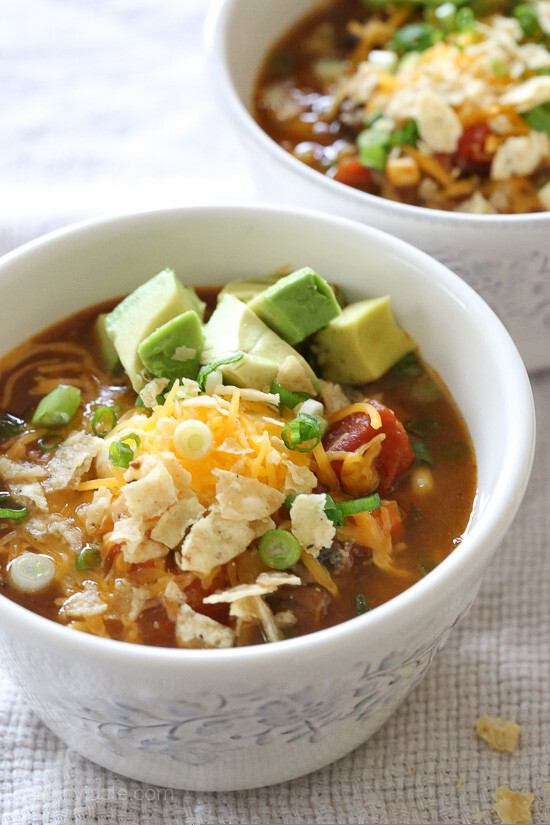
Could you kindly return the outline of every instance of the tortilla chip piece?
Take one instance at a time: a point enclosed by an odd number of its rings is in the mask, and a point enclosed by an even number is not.
[[[518,739],[521,728],[517,723],[509,720],[504,720],[498,717],[480,716],[476,721],[476,732],[487,744],[491,749],[502,752],[514,752],[517,746]]]
[[[502,825],[531,825],[532,821],[531,813],[531,809],[534,799],[534,793],[517,793],[504,786],[499,786],[495,791],[493,795],[494,803],[493,807],[500,819]]]

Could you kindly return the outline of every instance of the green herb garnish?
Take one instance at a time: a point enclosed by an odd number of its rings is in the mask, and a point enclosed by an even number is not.
[[[436,430],[438,426],[438,422],[436,418],[432,416],[423,416],[409,421],[404,425],[407,432],[422,439],[426,438],[428,435]]]
[[[412,440],[410,443],[414,453],[417,461],[428,464],[432,464],[432,459],[428,449],[424,442]]]
[[[36,443],[39,449],[44,452],[50,452],[56,449],[63,441],[63,436],[59,433],[47,433],[39,438]]]
[[[105,438],[114,428],[117,422],[117,416],[121,409],[119,405],[113,406],[101,406],[95,411],[92,419],[91,426],[93,434],[101,438]]]
[[[0,519],[11,519],[17,521],[19,521],[28,516],[29,511],[27,507],[19,505],[18,503],[14,501],[8,493],[0,493]]]
[[[6,413],[0,413],[0,441],[6,440],[20,434],[23,430],[25,426],[25,421],[9,413],[5,412]]]
[[[121,440],[111,443],[109,451],[109,460],[116,466],[127,469],[130,463],[133,459],[135,450],[140,447],[141,441],[140,437],[136,433],[132,433],[125,436]],[[126,442],[132,440],[134,441],[136,446],[132,447]]]
[[[534,108],[529,111],[522,114],[521,116],[530,127],[532,130],[543,132],[550,135],[550,104],[544,104]]]
[[[86,544],[79,553],[75,561],[75,568],[80,571],[91,570],[98,566],[101,560],[101,554],[99,548],[90,544]]]
[[[279,395],[279,410],[282,415],[284,408],[293,409],[299,404],[313,397],[312,395],[304,391],[292,392],[283,387],[275,381],[273,381],[270,388],[270,393]]]
[[[320,443],[325,432],[328,427],[328,423],[325,419],[305,413],[299,413],[297,417],[293,419],[284,426],[281,432],[281,437],[286,447],[297,452],[310,452]]]
[[[364,593],[361,592],[356,595],[355,605],[356,603],[356,612],[357,616],[358,616],[370,611],[370,607],[369,607]]]
[[[260,539],[258,545],[258,552],[263,562],[268,566],[274,569],[283,570],[297,563],[301,555],[301,550],[300,543],[293,534],[286,530],[282,529],[272,529],[264,533]]]
[[[417,568],[418,572],[420,572],[422,576],[425,576],[432,570],[436,567],[438,563],[434,559],[430,558],[426,558],[421,560],[417,563]]]
[[[81,390],[75,387],[70,385],[60,384],[57,388],[41,399],[32,419],[32,424],[45,427],[57,427],[64,426],[69,423],[74,416],[80,404],[81,398]]]
[[[245,352],[239,351],[238,352],[210,363],[202,367],[199,372],[197,378],[197,382],[200,388],[204,393],[205,390],[206,380],[209,374],[215,371],[218,367],[240,361],[244,356]]]

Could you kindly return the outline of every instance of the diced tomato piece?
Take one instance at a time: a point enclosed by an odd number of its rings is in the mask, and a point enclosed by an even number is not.
[[[108,552],[105,558],[104,563],[104,573],[107,574],[109,573],[115,560],[117,556],[121,551],[121,544],[114,544]]]
[[[493,158],[485,149],[486,140],[490,132],[486,123],[477,123],[466,128],[459,139],[456,154],[457,158],[469,164],[482,165],[489,164]]]
[[[350,159],[340,162],[334,175],[334,180],[364,191],[368,191],[372,188],[373,180],[372,171],[368,168],[364,166],[356,159]]]
[[[185,593],[187,604],[194,610],[224,624],[228,624],[229,620],[229,605],[224,603],[212,604],[204,604],[203,599],[217,590],[224,589],[229,584],[225,576],[217,574],[209,587],[204,589],[199,579],[194,579],[185,589]]]
[[[414,459],[414,454],[404,427],[390,408],[375,400],[366,400],[379,412],[381,419],[381,428],[375,429],[371,426],[370,417],[366,412],[354,412],[331,425],[323,439],[324,450],[335,450],[349,452],[354,452],[381,432],[385,434],[380,453],[375,460],[374,465],[379,475],[378,491],[384,493],[392,487],[398,477],[409,468]],[[334,462],[332,464],[334,471],[338,473],[342,462]]]
[[[143,569],[150,568],[155,566],[155,559],[151,559],[143,562],[134,563],[130,564],[130,572],[138,572]]]

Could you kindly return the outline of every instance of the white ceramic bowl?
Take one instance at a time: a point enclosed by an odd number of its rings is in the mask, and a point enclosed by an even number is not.
[[[550,366],[550,212],[525,215],[471,215],[434,210],[398,203],[367,194],[335,181],[312,169],[276,144],[256,123],[251,114],[253,90],[260,66],[268,50],[283,33],[313,7],[319,5],[319,0],[215,0],[211,8],[206,30],[208,57],[221,106],[231,114],[238,130],[247,141],[247,156],[261,198],[324,210],[331,214],[353,218],[392,233],[429,253],[458,273],[492,306],[511,333],[529,371],[536,371]]]
[[[502,324],[478,295],[448,269],[414,248],[376,230],[339,218],[288,209],[254,206],[219,206],[152,212],[87,223],[50,235],[10,254],[0,261],[1,314],[0,353],[9,350],[25,337],[90,304],[124,293],[168,265],[187,283],[208,284],[265,273],[283,264],[310,265],[331,281],[342,283],[350,297],[390,293],[398,320],[416,338],[426,359],[441,373],[466,418],[478,457],[479,489],[469,530],[460,546],[428,576],[391,601],[356,619],[307,636],[263,646],[225,650],[158,649],[97,638],[53,623],[0,596],[0,659],[45,723],[75,750],[106,767],[136,779],[179,788],[214,790],[249,788],[290,779],[323,766],[352,750],[376,731],[418,682],[455,623],[467,612],[479,587],[482,574],[521,503],[530,471],[534,441],[534,415],[530,385],[519,354]]]

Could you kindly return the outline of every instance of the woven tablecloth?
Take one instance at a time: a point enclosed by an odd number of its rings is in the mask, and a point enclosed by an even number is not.
[[[6,675],[0,672],[0,816],[6,825],[49,823],[113,823],[342,823],[498,823],[492,804],[494,790],[500,785],[534,793],[533,822],[550,823],[550,565],[548,560],[550,525],[550,373],[532,378],[538,414],[538,447],[531,483],[518,517],[489,569],[473,609],[453,633],[424,680],[393,717],[369,742],[327,769],[282,785],[243,792],[207,793],[175,791],[129,781],[92,764],[66,747],[41,723]],[[50,230],[84,218],[124,211],[207,201],[258,197],[248,175],[244,150],[211,96],[202,44],[206,0],[2,0],[0,13],[0,254]],[[484,714],[512,719],[521,724],[520,745],[514,754],[492,752],[475,734],[475,718]]]

